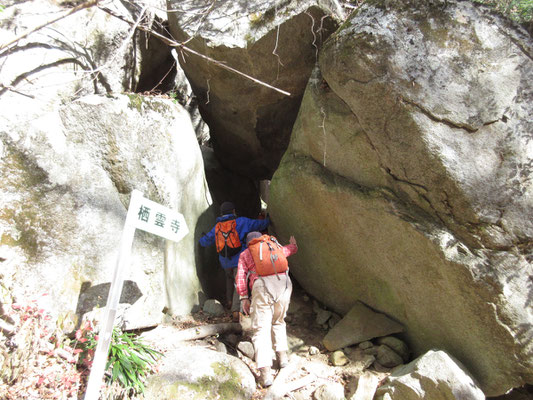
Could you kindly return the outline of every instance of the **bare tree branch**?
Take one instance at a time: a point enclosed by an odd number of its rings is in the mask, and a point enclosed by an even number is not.
[[[291,93],[275,87],[237,70],[225,64],[210,57],[204,55],[182,44],[164,36],[142,25],[138,25],[137,28],[149,33],[170,46],[180,48],[181,50],[197,56],[222,68],[237,74],[263,86],[267,87],[287,96],[291,96]],[[121,20],[131,25],[135,24],[126,18],[118,14],[106,7],[100,6],[100,9]]]
[[[28,30],[11,41],[4,44],[0,45],[0,50],[4,49],[26,37],[31,34],[43,28],[69,16],[81,10],[97,5],[100,0],[90,0],[77,6],[73,8],[63,15],[45,23],[34,28]]]
[[[83,69],[83,64],[75,58],[67,58],[65,59],[58,60],[52,63],[40,65],[32,70],[23,73],[16,78],[9,86],[5,86],[0,84],[0,96],[4,94],[8,90],[17,93],[22,94],[24,93],[19,92],[14,89],[20,82],[37,73],[50,68],[56,67],[60,65],[67,64],[75,64],[81,66]],[[28,97],[34,98],[34,96],[26,95]]]

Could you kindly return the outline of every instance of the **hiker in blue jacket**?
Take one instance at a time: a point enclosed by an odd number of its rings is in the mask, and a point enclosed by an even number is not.
[[[226,279],[226,297],[227,301],[226,305],[231,311],[235,322],[239,322],[239,310],[240,304],[239,297],[235,290],[235,279],[240,253],[246,249],[246,236],[249,232],[266,230],[270,223],[268,215],[263,219],[252,219],[245,217],[237,217],[234,204],[231,202],[227,201],[221,204],[220,210],[221,216],[216,219],[216,224],[208,233],[203,235],[199,240],[200,245],[205,247],[216,244],[219,260],[221,265],[224,270]]]

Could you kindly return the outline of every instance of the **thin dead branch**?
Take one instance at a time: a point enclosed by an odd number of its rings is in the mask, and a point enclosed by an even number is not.
[[[206,337],[229,332],[238,333],[242,330],[240,323],[220,323],[218,324],[198,326],[193,328],[191,328],[180,331],[175,339],[184,341],[189,340],[194,340],[201,339]]]
[[[315,377],[313,374],[309,374],[301,378],[286,383],[283,389],[279,390],[279,392],[284,392],[283,394],[284,396],[289,393],[297,390],[303,387],[306,387],[310,385],[316,380],[316,375]]]
[[[178,48],[183,51],[197,56],[221,68],[225,69],[248,79],[256,83],[269,88],[287,96],[291,96],[291,93],[275,87],[231,67],[210,57],[204,55],[182,44],[160,34],[142,25],[138,25],[137,28],[147,32],[162,41],[169,46]],[[121,20],[131,25],[135,24],[123,16],[118,14],[106,7],[101,6],[98,8]]]
[[[175,59],[171,67],[170,68],[160,80],[149,92],[151,92],[155,91],[156,88],[161,85],[167,76],[169,75],[176,65],[177,61]]]

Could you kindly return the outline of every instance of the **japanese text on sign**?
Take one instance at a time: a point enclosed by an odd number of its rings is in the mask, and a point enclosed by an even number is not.
[[[137,215],[136,224],[136,228],[158,235],[170,240],[177,241],[181,239],[189,232],[185,222],[183,215],[176,212],[168,208],[144,198],[143,197],[141,203],[136,211]]]

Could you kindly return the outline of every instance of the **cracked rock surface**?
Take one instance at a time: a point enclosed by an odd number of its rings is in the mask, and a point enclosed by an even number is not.
[[[432,348],[441,348],[458,358],[477,379],[486,396],[503,394],[510,388],[533,382],[532,248],[533,234],[532,134],[533,130],[533,63],[531,38],[518,27],[469,2],[367,1],[324,45],[319,56],[319,67],[312,73],[288,147],[271,184],[269,212],[283,241],[297,231],[299,243],[320,243],[320,246],[303,246],[291,261],[291,271],[306,290],[336,311],[345,314],[357,300],[405,325],[408,344],[418,355]]]
[[[220,67],[197,56],[185,54],[179,60],[197,97],[201,114],[210,128],[211,142],[217,157],[225,168],[255,179],[270,179],[277,166],[286,147],[310,73],[317,60],[318,50],[324,41],[338,26],[326,1],[276,1],[270,2],[225,0],[216,2],[216,7],[212,1],[181,1],[169,0],[169,27],[174,39],[184,41],[188,47],[266,84],[290,94],[284,94]]]

